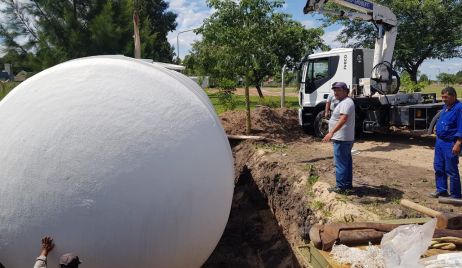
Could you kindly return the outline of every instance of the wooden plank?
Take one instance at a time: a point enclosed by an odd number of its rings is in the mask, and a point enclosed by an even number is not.
[[[451,198],[445,197],[439,197],[438,200],[439,203],[449,204],[457,206],[462,206],[462,200],[460,199]]]
[[[326,260],[319,252],[314,246],[312,243],[303,245],[297,247],[297,252],[302,259],[302,266],[304,267],[321,268],[332,268]]]
[[[379,221],[380,223],[395,224],[405,225],[410,224],[422,224],[426,223],[433,218],[424,217],[426,218],[415,218],[399,219],[387,220],[383,220]]]
[[[308,245],[302,245],[295,248],[297,258],[300,263],[301,267],[312,267],[311,261],[311,257],[309,247]],[[316,268],[318,267],[313,267]]]
[[[341,264],[333,260],[333,258],[331,257],[329,252],[319,250],[319,252],[325,259],[330,266],[328,267],[337,268],[350,268],[351,266],[352,265],[346,264]]]
[[[241,140],[265,140],[266,138],[262,136],[254,136],[238,135],[227,135],[228,137],[228,139]]]

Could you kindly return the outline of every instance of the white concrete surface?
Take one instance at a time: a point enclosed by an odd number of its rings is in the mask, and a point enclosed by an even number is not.
[[[85,268],[100,267],[199,267],[209,256],[221,237],[229,215],[233,190],[233,161],[227,138],[208,100],[197,85],[181,74],[127,58],[117,57],[93,57],[67,62],[46,70],[23,82],[0,103],[0,261],[7,267],[31,267],[39,251],[41,236],[48,235],[54,236],[56,247],[49,257],[48,267],[57,267],[57,257],[67,252],[76,252],[83,260]]]

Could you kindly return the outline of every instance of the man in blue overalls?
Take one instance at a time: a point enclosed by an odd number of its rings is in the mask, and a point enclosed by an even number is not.
[[[444,197],[450,196],[453,198],[461,198],[461,185],[458,167],[459,159],[459,154],[461,150],[462,138],[462,104],[457,99],[457,95],[455,89],[451,87],[447,87],[442,90],[441,95],[444,105],[436,125],[436,133],[437,137],[435,146],[434,165],[436,184],[436,191],[430,195],[433,197],[445,196]],[[450,188],[451,194],[448,193],[447,180],[448,176],[450,180]]]

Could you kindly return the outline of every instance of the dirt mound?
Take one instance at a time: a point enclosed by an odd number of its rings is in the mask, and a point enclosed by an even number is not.
[[[276,109],[265,107],[259,107],[251,111],[252,135],[260,135],[272,139],[277,139],[288,140],[300,137],[301,135],[305,135],[298,123],[298,114],[296,110],[284,108],[276,108]],[[246,111],[229,111],[224,113],[220,116],[223,126],[227,134],[234,135],[246,135]]]

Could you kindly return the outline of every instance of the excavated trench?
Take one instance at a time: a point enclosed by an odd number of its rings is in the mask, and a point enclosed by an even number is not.
[[[297,123],[297,112],[293,110],[261,108],[252,111],[252,134],[266,137],[264,141],[242,141],[231,144],[235,163],[235,186],[231,212],[225,231],[217,247],[203,267],[307,267],[305,261],[298,251],[299,246],[305,244],[308,238],[308,231],[314,224],[330,222],[352,222],[377,220],[381,217],[359,202],[366,198],[374,201],[370,208],[380,207],[380,211],[384,210],[380,197],[389,195],[385,192],[379,196],[353,197],[338,196],[328,191],[334,177],[331,150],[317,145],[319,142],[303,133]],[[356,174],[364,178],[356,178],[356,183],[371,181],[372,175],[378,178],[377,189],[383,188],[379,173],[375,175],[370,172],[390,172],[389,177],[396,177],[400,174],[408,174],[403,171],[404,167],[394,174],[394,170],[384,167],[371,169],[368,165],[372,165],[374,161],[386,162],[387,161],[370,158],[356,158]],[[226,133],[240,135],[245,134],[245,113],[238,111],[224,113],[221,118]],[[371,186],[360,186],[370,192]],[[396,187],[392,183],[388,187]],[[417,170],[413,169],[411,175]]]
[[[269,206],[267,197],[261,193],[249,170],[246,166],[236,181],[231,212],[225,231],[218,245],[203,267],[300,267],[300,266],[289,243],[285,237],[279,224]]]
[[[265,153],[257,147],[272,144],[276,139],[279,144],[285,143],[304,134],[298,128],[296,118],[296,112],[288,109],[272,110],[265,108],[253,110],[253,134],[264,135],[268,138],[268,143],[257,143],[249,141],[237,142],[231,142],[235,163],[235,186],[232,206],[228,222],[223,235],[216,248],[203,267],[302,267],[299,257],[295,251],[298,245],[303,243],[302,239],[307,238],[307,232],[312,224],[320,222],[320,218],[315,216],[308,205],[310,197],[306,195],[306,176],[281,163],[270,155]],[[243,126],[243,114],[239,112],[231,112],[221,117],[225,130],[229,134],[242,134]]]

